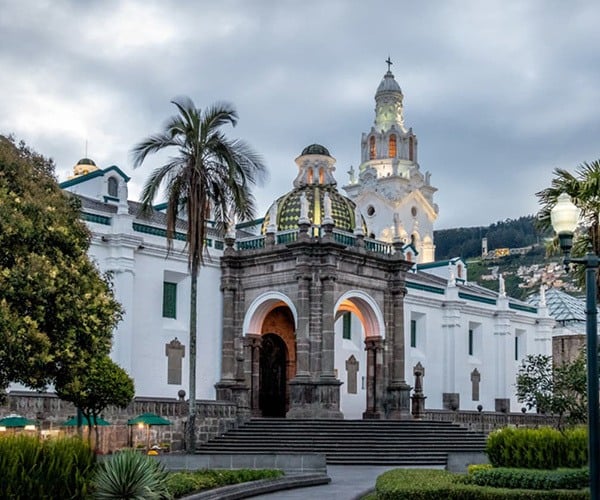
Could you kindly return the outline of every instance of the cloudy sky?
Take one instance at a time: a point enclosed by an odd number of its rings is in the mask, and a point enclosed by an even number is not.
[[[216,101],[232,101],[241,116],[237,127],[227,131],[231,137],[243,138],[262,154],[271,174],[267,184],[256,191],[260,212],[265,212],[273,199],[289,190],[297,169],[293,160],[307,144],[324,144],[337,159],[337,183],[346,184],[348,167],[359,165],[361,133],[369,130],[374,120],[374,93],[387,67],[384,62],[389,55],[394,63],[392,70],[404,93],[405,121],[419,137],[419,156],[421,171],[430,171],[440,212],[436,228],[483,225],[536,212],[535,192],[549,185],[554,167],[573,168],[582,162],[600,158],[600,2],[593,0],[466,0],[462,1],[244,0],[195,1],[109,0],[0,0],[0,134],[14,134],[39,152],[56,160],[58,179],[64,181],[79,158],[88,155],[102,168],[115,164],[131,176],[130,197],[137,198],[145,178],[161,158],[150,158],[140,169],[131,169],[131,146],[158,130],[175,110],[170,99],[188,94],[199,108]]]

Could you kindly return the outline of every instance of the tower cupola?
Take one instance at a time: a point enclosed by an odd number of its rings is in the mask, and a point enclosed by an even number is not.
[[[394,126],[399,131],[406,132],[403,115],[403,94],[399,85],[396,81],[390,67],[392,63],[389,57],[387,61],[388,66],[388,70],[385,74],[379,86],[375,95],[376,106],[375,111],[375,129],[379,132],[387,132]]]

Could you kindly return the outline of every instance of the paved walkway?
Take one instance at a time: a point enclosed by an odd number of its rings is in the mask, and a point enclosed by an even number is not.
[[[327,473],[332,480],[330,484],[326,485],[289,490],[253,497],[254,500],[322,500],[351,500],[359,498],[365,493],[374,487],[377,476],[389,469],[399,468],[396,466],[357,466],[327,465]]]

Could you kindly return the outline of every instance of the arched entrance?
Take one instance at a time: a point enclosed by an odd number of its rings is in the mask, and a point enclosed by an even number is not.
[[[286,410],[287,366],[287,349],[285,343],[281,337],[272,333],[267,333],[262,336],[260,359],[260,373],[259,406],[263,417],[285,417]]]
[[[386,335],[382,312],[375,300],[366,292],[359,290],[349,290],[338,299],[335,308],[335,368],[339,378],[344,384],[340,389],[340,407],[346,418],[382,418],[383,379],[383,339]]]

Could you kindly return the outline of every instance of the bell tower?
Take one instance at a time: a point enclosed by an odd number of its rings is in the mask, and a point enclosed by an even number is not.
[[[407,245],[405,252],[407,259],[420,263],[435,261],[435,247],[433,241],[433,224],[438,214],[438,208],[432,198],[437,189],[430,184],[430,172],[421,173],[418,161],[418,140],[411,128],[407,128],[404,122],[403,93],[391,70],[392,63],[389,57],[386,62],[389,67],[375,93],[375,119],[370,131],[362,134],[361,147],[361,160],[357,177],[353,167],[349,170],[350,178],[349,184],[343,187],[350,199],[356,203],[366,221],[370,237],[389,242],[400,239]]]

